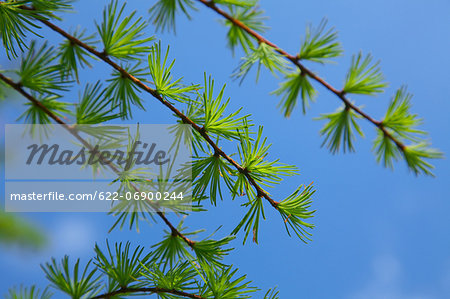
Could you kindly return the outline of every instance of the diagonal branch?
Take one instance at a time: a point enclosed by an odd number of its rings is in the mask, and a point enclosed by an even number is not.
[[[19,82],[17,83],[0,73],[0,80],[1,80],[10,86],[47,114],[51,118],[57,123],[61,125],[73,135],[79,141],[86,147],[92,149],[92,146],[84,139],[80,136],[75,128],[69,125],[51,111],[37,99],[23,89]],[[173,235],[177,236],[184,240],[187,245],[193,248],[195,242],[191,240],[185,236],[169,221],[165,215],[157,206],[153,205],[153,207],[158,215],[170,229]],[[121,172],[114,165],[110,163],[105,163],[117,174]],[[136,192],[139,192],[139,190],[133,183],[132,185]]]
[[[301,57],[298,55],[292,55],[247,26],[242,22],[218,7],[213,0],[196,0],[211,9],[229,21],[234,25],[242,29],[258,41],[258,43],[262,43],[267,44],[297,67],[303,74],[305,74],[320,84],[334,94],[344,103],[346,107],[351,109],[381,130],[385,136],[392,140],[404,155],[405,151],[406,145],[396,138],[387,130],[382,121],[376,120],[363,111],[355,105],[346,97],[345,92],[334,87],[329,83],[306,67],[300,62]]]
[[[38,18],[38,20],[51,29],[63,36],[71,42],[79,46],[108,64],[134,83],[144,91],[152,95],[156,99],[170,110],[186,124],[191,125],[193,129],[199,133],[209,145],[213,148],[215,153],[221,156],[237,169],[241,173],[245,176],[249,183],[255,188],[258,197],[264,198],[275,208],[277,208],[278,202],[271,198],[269,195],[251,176],[248,170],[244,168],[223,151],[211,138],[205,130],[193,121],[160,95],[155,89],[153,89],[132,75],[116,63],[110,59],[106,53],[97,51],[97,50],[76,38],[52,23],[46,20]]]
[[[181,291],[173,289],[169,289],[157,287],[149,287],[147,288],[122,288],[118,290],[113,292],[107,293],[90,298],[93,299],[101,299],[105,298],[106,299],[115,297],[117,295],[135,293],[133,294],[139,293],[143,293],[158,294],[162,293],[171,294],[187,298],[200,299],[206,299],[206,298],[199,295],[188,293]]]

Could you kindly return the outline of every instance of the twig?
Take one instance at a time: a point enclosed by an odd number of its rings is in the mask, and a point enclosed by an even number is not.
[[[167,101],[156,91],[129,73],[109,58],[106,53],[97,51],[92,47],[81,41],[47,20],[36,18],[41,22],[48,27],[63,36],[71,42],[83,48],[90,53],[94,55],[108,64],[121,73],[124,77],[129,79],[144,91],[150,94],[179,117],[183,122],[183,123],[191,125],[193,129],[197,131],[214,150],[216,152],[236,168],[240,173],[244,174],[248,181],[255,189],[258,195],[266,199],[277,210],[278,202],[271,198],[267,192],[262,189],[251,176],[247,169],[244,168],[235,161],[220,148],[218,146],[211,138],[205,130],[185,115],[173,105]]]
[[[0,79],[14,89],[47,114],[51,118],[57,123],[63,126],[67,130],[85,146],[91,149],[91,145],[78,134],[77,130],[72,127],[66,123],[60,118],[51,111],[37,99],[30,94],[25,91],[20,84],[13,81],[7,77],[0,73]],[[179,231],[176,228],[159,209],[158,207],[154,206],[154,208],[157,214],[171,230],[172,234],[177,236],[184,240],[186,244],[193,248],[195,242],[191,240],[185,236]],[[120,174],[120,170],[116,168],[112,163],[106,163],[116,174]],[[139,193],[139,189],[132,183],[133,188]]]
[[[351,102],[346,96],[344,92],[334,87],[322,78],[300,63],[301,58],[297,55],[292,55],[278,46],[247,26],[239,20],[234,18],[226,12],[218,7],[213,1],[201,0],[196,0],[214,11],[232,23],[246,32],[258,41],[258,43],[264,43],[268,45],[291,62],[304,74],[305,74],[320,84],[338,97],[345,105],[370,122],[383,132],[384,135],[393,141],[400,150],[405,153],[406,145],[396,138],[387,130],[382,121],[377,121]]]
[[[184,297],[187,298],[202,299],[206,299],[206,298],[199,295],[184,292],[173,289],[169,289],[156,287],[150,287],[146,288],[122,288],[118,290],[113,292],[107,293],[90,298],[93,299],[100,299],[104,298],[106,299],[110,298],[114,298],[114,296],[122,294],[139,293],[166,293]]]

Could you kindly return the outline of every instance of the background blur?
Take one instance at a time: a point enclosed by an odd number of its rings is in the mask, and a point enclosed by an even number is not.
[[[238,64],[239,51],[234,58],[225,44],[226,27],[220,25],[218,16],[201,5],[198,12],[193,12],[191,22],[181,15],[177,20],[177,34],[157,34],[164,45],[170,45],[170,58],[176,58],[175,76],[184,76],[186,82],[202,83],[204,71],[212,75],[218,85],[227,84],[226,95],[231,97],[230,111],[243,105],[243,113],[251,113],[256,124],[263,124],[265,134],[272,143],[271,156],[299,167],[302,176],[287,179],[272,192],[275,198],[285,197],[300,184],[314,182],[317,190],[312,207],[317,210],[314,219],[313,241],[306,245],[286,234],[282,219],[266,204],[266,220],[261,224],[259,245],[249,243],[242,247],[242,234],[232,243],[236,249],[225,261],[235,265],[263,290],[278,285],[283,298],[450,298],[450,164],[447,158],[436,162],[436,178],[416,177],[400,162],[393,171],[376,164],[371,150],[374,128],[361,120],[366,137],[357,141],[356,153],[332,155],[324,148],[320,147],[322,140],[318,133],[323,123],[312,119],[322,113],[334,111],[340,104],[335,97],[319,86],[319,98],[304,117],[298,108],[289,120],[284,118],[276,106],[280,98],[268,94],[277,87],[277,80],[263,71],[258,84],[250,74],[241,86],[229,76]],[[267,37],[289,52],[296,53],[308,22],[317,25],[324,16],[338,29],[346,54],[334,64],[323,66],[309,65],[338,88],[342,85],[352,55],[361,50],[381,60],[381,67],[390,86],[386,93],[375,98],[351,96],[354,101],[376,118],[381,118],[390,98],[398,87],[405,83],[414,95],[413,110],[426,120],[422,128],[430,133],[434,145],[446,154],[450,153],[450,88],[448,71],[450,67],[450,2],[446,0],[417,1],[397,0],[360,1],[354,0],[287,1],[262,0],[260,5],[269,17]],[[81,257],[84,262],[92,257],[95,241],[104,246],[106,237],[111,241],[132,241],[133,245],[149,246],[159,241],[164,228],[162,224],[141,225],[140,232],[124,230],[106,234],[115,219],[101,213],[30,213],[22,215],[45,233],[47,241],[41,250],[30,250],[14,245],[0,245],[0,291],[2,295],[13,285],[48,285],[39,264],[69,254],[72,258]],[[185,221],[191,229],[207,228],[207,234],[224,225],[217,235],[222,236],[230,232],[244,213],[239,202],[227,198],[206,213],[190,216]],[[91,32],[95,30],[94,21],[100,22],[105,1],[80,1],[75,3],[77,13],[65,15],[61,27],[68,29],[79,25]],[[142,94],[147,111],[134,111],[132,123],[174,123],[174,117],[150,96]],[[23,111],[24,99],[13,97],[0,104],[0,124],[13,123]],[[82,83],[107,78],[112,70],[100,63],[94,63],[94,69],[81,73]],[[127,11],[138,10],[138,14],[147,18],[152,1],[128,1]],[[43,29],[41,34],[52,44],[60,42],[61,37]],[[0,56],[1,68],[13,67],[2,52]],[[72,102],[77,100],[77,91],[65,100]],[[148,35],[155,34],[153,27],[149,26]],[[2,181],[0,193],[4,197],[4,185]],[[0,134],[4,142],[3,127]],[[4,180],[4,167],[0,176]]]

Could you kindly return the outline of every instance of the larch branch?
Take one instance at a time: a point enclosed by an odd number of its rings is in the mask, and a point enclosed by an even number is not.
[[[406,145],[392,135],[384,125],[382,121],[376,120],[363,111],[348,99],[343,91],[336,88],[306,67],[300,62],[301,58],[299,55],[294,55],[290,54],[286,51],[247,26],[242,22],[229,14],[217,6],[214,1],[200,0],[196,0],[204,5],[232,23],[234,25],[240,28],[256,39],[258,43],[262,43],[267,44],[297,67],[302,72],[317,82],[338,97],[345,105],[345,106],[350,108],[358,114],[381,130],[385,136],[392,140],[404,155],[405,151]]]

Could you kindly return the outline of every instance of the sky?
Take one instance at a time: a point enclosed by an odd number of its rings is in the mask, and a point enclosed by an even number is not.
[[[230,111],[243,106],[243,113],[250,113],[255,123],[264,125],[264,134],[272,144],[270,156],[299,167],[301,175],[286,179],[271,192],[276,199],[285,197],[300,184],[313,183],[317,191],[313,198],[313,208],[317,211],[312,221],[315,225],[311,242],[307,244],[287,235],[280,217],[267,204],[266,219],[261,225],[258,245],[249,242],[242,246],[243,235],[239,234],[232,246],[236,248],[225,261],[234,265],[263,291],[278,285],[281,298],[368,298],[431,299],[450,298],[450,240],[448,230],[450,226],[450,162],[445,158],[436,162],[435,177],[414,176],[400,161],[393,171],[377,164],[371,149],[376,130],[369,124],[361,122],[366,137],[357,139],[355,153],[333,155],[321,146],[322,138],[318,132],[324,123],[313,119],[321,114],[334,111],[340,104],[337,98],[319,86],[317,100],[304,116],[298,108],[289,119],[284,118],[277,106],[279,99],[271,94],[280,80],[263,71],[257,84],[254,71],[242,84],[229,78],[239,61],[240,53],[233,55],[226,45],[226,31],[217,15],[199,5],[199,10],[191,14],[192,20],[178,16],[176,34],[156,33],[163,45],[170,45],[170,56],[176,59],[174,73],[184,77],[185,82],[202,83],[204,71],[213,77],[218,85],[227,84],[225,95],[231,98]],[[269,29],[265,36],[292,54],[298,50],[307,23],[318,24],[324,17],[337,29],[346,54],[330,65],[307,64],[335,86],[341,87],[352,55],[359,52],[370,53],[379,61],[389,85],[387,92],[376,97],[351,97],[355,102],[376,118],[381,118],[390,98],[399,87],[406,84],[413,95],[413,112],[424,118],[423,129],[429,132],[434,146],[448,155],[450,151],[450,90],[448,71],[450,67],[450,1],[387,0],[371,1],[342,0],[298,1],[293,0],[277,1],[261,0],[260,7],[267,13]],[[104,245],[106,237],[111,241],[130,241],[135,245],[149,246],[159,241],[164,227],[161,223],[142,225],[140,232],[122,230],[106,234],[113,222],[112,217],[98,213],[28,213],[23,215],[46,233],[48,240],[46,247],[39,251],[31,251],[13,246],[0,245],[0,294],[13,285],[47,285],[40,264],[67,254],[85,261],[92,257],[95,243]],[[218,234],[222,236],[230,233],[244,213],[239,201],[227,197],[215,207],[210,207],[208,212],[187,217],[184,222],[193,230],[205,227],[209,234],[222,225]],[[75,3],[77,13],[66,15],[60,26],[66,29],[80,25],[94,31],[94,20],[100,21],[102,9],[106,1],[80,1]],[[174,123],[174,117],[149,96],[143,95],[146,111],[135,110],[133,122],[148,123]],[[1,124],[14,123],[23,110],[24,99],[12,99],[10,103],[0,105],[0,120]],[[110,75],[110,69],[96,62],[94,68],[83,76],[84,83]],[[135,9],[146,17],[152,1],[128,1],[128,11]],[[60,37],[48,31],[41,31],[50,43],[60,42]],[[78,92],[73,92],[66,100],[75,101]],[[8,65],[5,55],[1,54],[0,64]],[[151,25],[147,34],[155,34]]]

